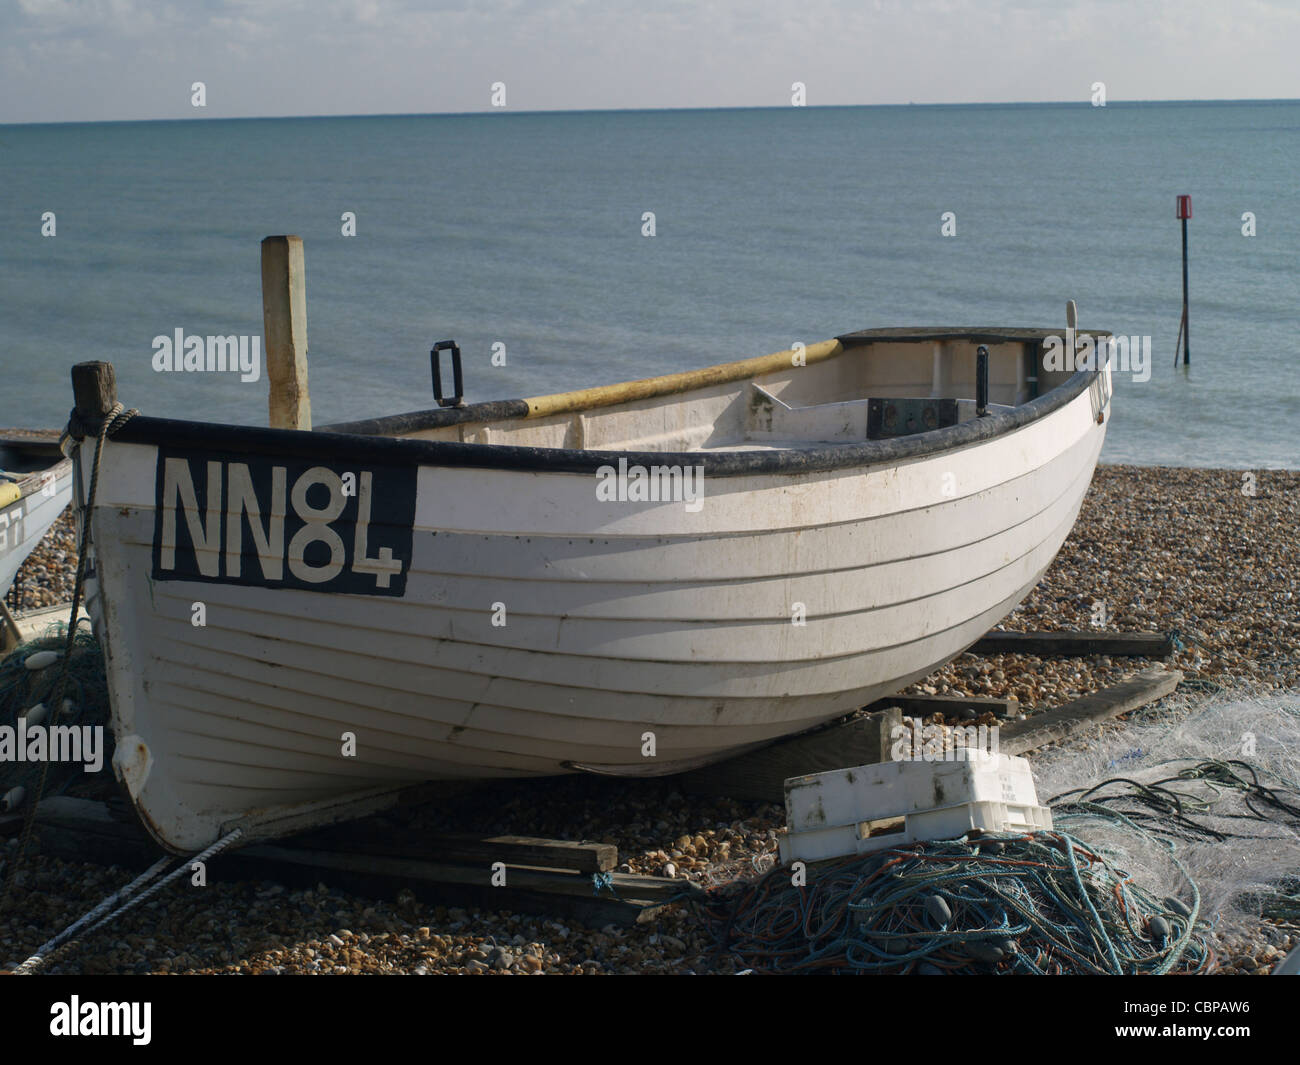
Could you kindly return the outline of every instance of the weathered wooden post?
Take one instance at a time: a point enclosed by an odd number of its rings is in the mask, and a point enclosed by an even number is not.
[[[99,426],[117,402],[117,390],[114,365],[103,361],[90,361],[76,364],[71,368],[71,382],[73,387],[75,411],[84,426]]]
[[[269,423],[272,428],[310,430],[312,426],[308,385],[304,250],[301,238],[292,234],[265,237],[261,245],[261,265],[264,320],[264,342],[269,391]]]

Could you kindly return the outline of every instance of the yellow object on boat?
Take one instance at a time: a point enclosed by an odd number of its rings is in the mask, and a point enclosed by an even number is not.
[[[21,497],[22,493],[18,485],[12,483],[0,482],[0,507],[4,507],[17,500]]]

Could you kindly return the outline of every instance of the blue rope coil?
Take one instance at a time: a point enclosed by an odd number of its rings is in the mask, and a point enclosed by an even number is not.
[[[831,971],[855,973],[1091,973],[1136,974],[1204,973],[1215,959],[1197,925],[1201,898],[1192,883],[1192,905],[1156,899],[1093,847],[1062,830],[927,842],[892,848],[826,865],[804,886],[793,886],[789,869],[779,868],[753,882],[729,885],[711,894],[704,907],[713,924],[718,950],[759,974]]]

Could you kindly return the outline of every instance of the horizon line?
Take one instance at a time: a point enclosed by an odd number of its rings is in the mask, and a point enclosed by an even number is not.
[[[661,107],[557,108],[519,109],[490,107],[467,111],[391,112],[386,111],[312,114],[200,116],[111,119],[76,119],[0,121],[0,127],[23,126],[138,124],[154,122],[233,121],[263,121],[361,118],[472,117],[487,115],[517,115],[645,114],[652,113],[747,111],[837,110],[853,109],[1079,107],[1102,110],[1115,106],[1237,105],[1299,103],[1300,98],[1235,98],[1185,99],[1110,100],[1098,107],[1087,100],[951,102],[797,105],[748,105]]]

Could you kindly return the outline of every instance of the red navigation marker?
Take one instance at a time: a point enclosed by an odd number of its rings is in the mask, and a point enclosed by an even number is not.
[[[1191,195],[1177,195],[1177,219],[1181,220],[1182,238],[1182,260],[1183,308],[1179,334],[1182,345],[1184,365],[1188,365],[1190,360],[1188,281],[1188,251],[1187,220],[1192,217]],[[1177,345],[1175,355],[1175,365],[1177,361]]]

